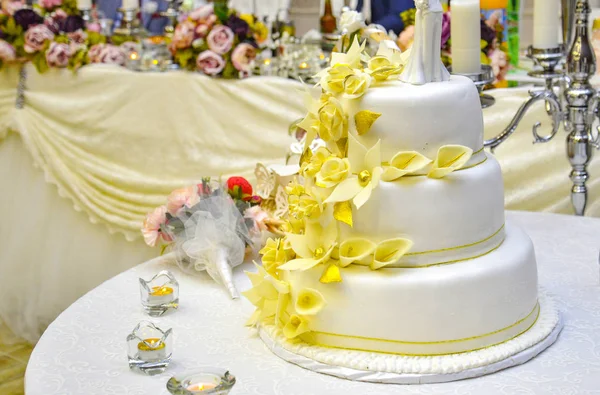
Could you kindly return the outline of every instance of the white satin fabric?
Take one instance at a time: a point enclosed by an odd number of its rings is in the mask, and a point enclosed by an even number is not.
[[[255,78],[242,81],[213,80],[199,75],[177,72],[163,74],[135,73],[116,67],[99,65],[84,68],[76,76],[66,70],[39,75],[29,66],[24,110],[15,110],[18,69],[10,68],[0,72],[0,237],[3,243],[0,253],[0,317],[17,333],[32,341],[37,340],[45,327],[72,302],[99,283],[158,252],[145,247],[138,236],[145,213],[164,202],[167,194],[178,187],[198,181],[203,175],[251,175],[256,163],[282,163],[291,140],[287,134],[288,125],[305,113],[298,82],[275,78]],[[504,171],[508,208],[570,213],[570,167],[566,159],[563,132],[550,144],[532,147],[529,127],[534,121],[547,119],[541,105],[524,119],[523,126],[497,152]],[[499,132],[526,97],[526,89],[494,91],[499,103],[484,112],[488,137]],[[591,166],[589,215],[600,216],[600,161],[594,160]],[[6,137],[9,128],[15,132]]]

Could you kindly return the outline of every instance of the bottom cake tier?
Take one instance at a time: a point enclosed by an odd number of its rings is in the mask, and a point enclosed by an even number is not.
[[[468,352],[492,346],[513,339],[531,328],[538,318],[540,311],[538,300],[537,271],[533,246],[529,238],[518,226],[507,223],[505,240],[497,249],[484,256],[451,264],[424,268],[392,268],[373,271],[367,267],[354,265],[342,270],[342,283],[321,284],[322,268],[287,273],[284,278],[290,285],[293,301],[301,289],[310,288],[318,290],[324,297],[326,304],[322,311],[310,320],[310,331],[299,336],[304,343],[336,348],[416,356],[429,356]]]

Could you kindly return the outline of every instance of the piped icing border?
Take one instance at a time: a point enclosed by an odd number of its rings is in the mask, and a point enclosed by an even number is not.
[[[409,356],[439,356],[476,351],[485,348],[494,346],[516,338],[534,326],[538,319],[540,312],[540,305],[538,301],[532,311],[523,318],[508,326],[492,332],[467,338],[427,342],[416,342],[397,340],[373,338],[315,331],[306,332],[299,336],[301,340],[309,344],[322,347],[328,347],[352,351],[374,352],[386,354]]]

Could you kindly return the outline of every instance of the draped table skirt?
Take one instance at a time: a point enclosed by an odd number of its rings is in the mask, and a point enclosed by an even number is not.
[[[272,77],[262,77],[239,81],[216,80],[185,72],[155,73],[136,73],[113,66],[95,65],[80,70],[78,74],[54,70],[40,76],[30,65],[25,68],[27,74],[23,109],[16,109],[19,68],[7,68],[0,73],[0,239],[4,242],[0,252],[0,318],[16,333],[35,343],[46,326],[67,306],[94,286],[158,252],[144,246],[139,231],[145,214],[164,202],[167,194],[176,188],[199,181],[202,176],[252,175],[255,163],[275,164],[283,162],[292,139],[287,132],[289,124],[304,114],[302,87],[298,82]],[[552,143],[532,147],[531,126],[538,120],[544,123],[540,132],[548,131],[550,123],[541,104],[523,119],[519,131],[495,152],[503,167],[507,209],[570,213],[570,167],[565,154],[565,133],[561,132]],[[495,106],[484,111],[487,137],[500,133],[527,95],[527,90],[521,88],[491,91],[498,101]],[[591,165],[589,216],[600,216],[600,161],[594,160]]]

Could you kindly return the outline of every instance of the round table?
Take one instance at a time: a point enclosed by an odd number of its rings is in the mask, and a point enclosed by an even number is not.
[[[565,327],[556,344],[529,363],[481,378],[435,385],[403,386],[351,382],[305,370],[279,359],[268,351],[254,330],[243,325],[254,309],[246,300],[231,301],[225,291],[204,275],[195,277],[186,275],[160,258],[142,264],[111,279],[87,294],[62,313],[47,330],[35,348],[26,371],[25,386],[27,395],[49,395],[118,394],[145,395],[168,394],[165,384],[173,374],[203,366],[214,366],[229,369],[239,380],[231,394],[333,395],[430,394],[521,394],[596,393],[600,388],[600,319],[599,250],[600,220],[551,214],[507,212],[508,219],[523,226],[534,241],[538,262],[540,284],[554,295],[563,313]],[[172,327],[174,332],[173,362],[165,373],[150,377],[129,370],[126,358],[126,337],[139,321],[149,319],[141,310],[138,277],[148,278],[166,267],[172,271],[180,282],[180,307],[178,311],[151,320],[163,328]],[[236,284],[241,291],[250,287],[246,277],[239,268],[235,273]],[[64,288],[78,278],[69,278],[68,273],[64,277]],[[251,264],[244,264],[244,269],[252,269]]]

